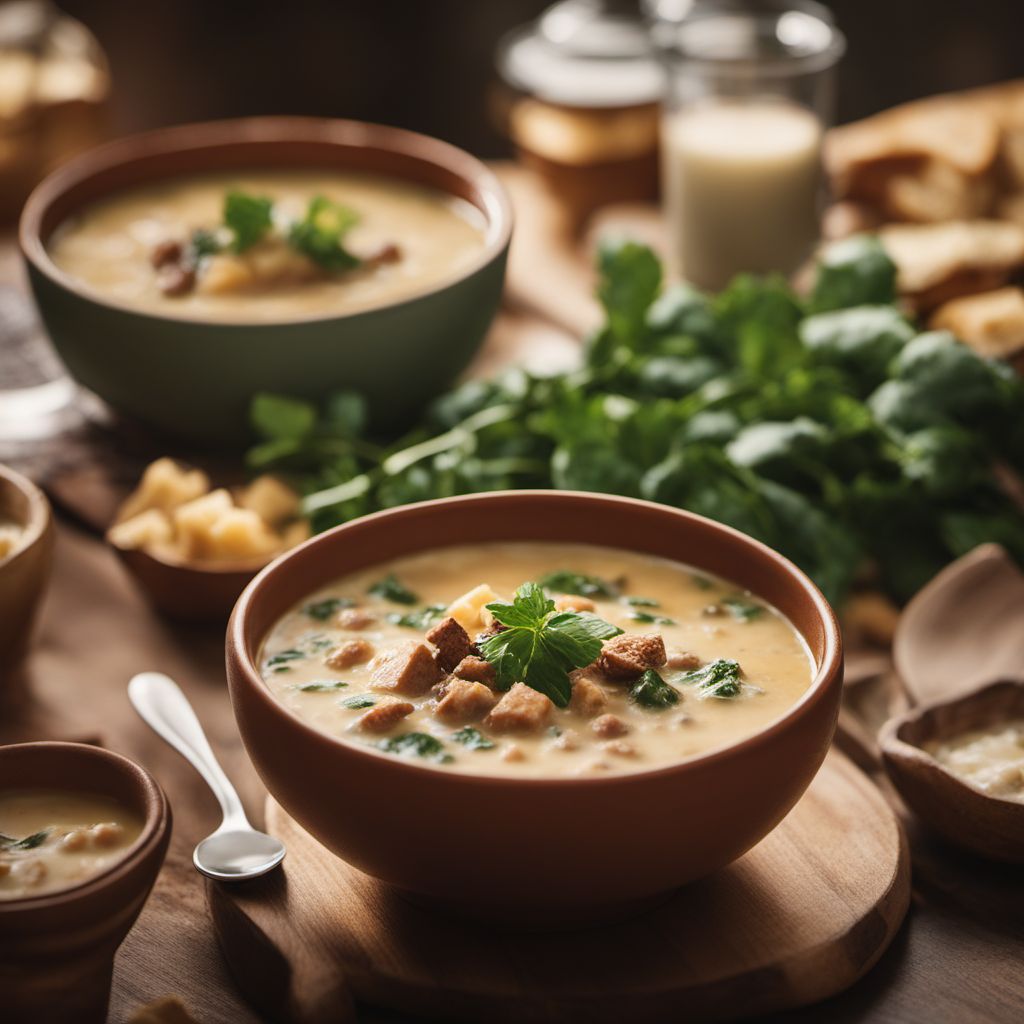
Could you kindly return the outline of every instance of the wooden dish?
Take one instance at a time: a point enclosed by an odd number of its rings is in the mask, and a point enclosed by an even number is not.
[[[51,570],[54,541],[54,533],[49,505],[41,490],[25,477],[0,464],[0,521],[10,520],[21,526],[25,532],[19,548],[0,563],[0,684],[13,673],[27,652],[35,616]]]
[[[621,915],[728,864],[755,845],[786,816],[815,776],[832,738],[842,686],[842,646],[836,617],[816,587],[795,565],[755,540],[713,521],[661,505],[613,496],[553,491],[508,491],[431,501],[366,516],[319,535],[276,560],[250,584],[236,606],[228,629],[226,665],[234,710],[244,744],[269,791],[293,818],[327,848],[360,870],[450,911],[539,926]],[[758,594],[786,615],[806,641],[817,669],[807,692],[781,716],[752,736],[669,767],[608,777],[520,779],[449,772],[346,743],[308,725],[273,697],[259,674],[260,643],[278,619],[305,596],[343,574],[425,549],[497,540],[571,541],[629,549],[691,564]]]
[[[0,996],[3,1020],[45,1022],[49,1024],[101,1024],[106,1019],[114,955],[142,908],[163,862],[171,831],[171,809],[160,787],[148,772],[127,758],[104,749],[76,743],[43,742],[0,746],[0,787],[68,789],[98,793],[115,798],[140,815],[145,822],[141,834],[125,855],[108,869],[72,887],[28,898],[0,901]]]
[[[965,693],[959,697],[922,706],[887,722],[878,736],[884,765],[891,781],[912,811],[949,841],[990,859],[1024,864],[1024,803],[986,794],[960,779],[922,748],[926,742],[944,739],[1013,717],[1024,717],[1024,680],[1002,680]]]

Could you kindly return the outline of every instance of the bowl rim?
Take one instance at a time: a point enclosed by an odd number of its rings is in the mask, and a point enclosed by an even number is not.
[[[33,741],[7,745],[3,750],[17,752],[30,749],[52,751],[55,756],[71,758],[92,757],[104,760],[135,781],[143,798],[146,811],[142,829],[134,842],[107,868],[73,885],[37,895],[8,900],[0,899],[0,915],[41,911],[81,899],[87,899],[102,889],[123,879],[161,843],[170,826],[170,805],[165,793],[149,771],[127,756],[107,748],[69,741]],[[25,789],[42,788],[29,785],[11,788]]]
[[[47,531],[52,518],[49,503],[43,491],[27,477],[4,464],[0,464],[0,487],[9,486],[24,496],[28,504],[28,513],[25,521],[17,524],[22,528],[24,535],[18,547],[6,558],[0,560],[0,572],[4,571],[27,554],[30,550],[36,546]]]
[[[958,693],[917,705],[883,723],[878,734],[878,743],[887,771],[891,761],[920,764],[940,774],[953,789],[973,799],[992,801],[1000,806],[1013,809],[1007,813],[1024,815],[1024,802],[1008,797],[984,792],[946,766],[928,750],[904,736],[903,731],[908,726],[916,724],[944,708],[962,704],[977,698],[987,699],[999,691],[1018,690],[1024,700],[1024,679],[999,678],[980,685],[972,685]]]
[[[498,176],[477,157],[443,140],[398,127],[349,119],[275,115],[197,122],[156,129],[119,138],[79,154],[49,174],[33,190],[24,204],[18,224],[18,241],[24,260],[47,279],[78,297],[103,308],[170,325],[192,325],[245,332],[304,324],[355,320],[405,306],[444,291],[482,271],[508,248],[514,219],[511,201]],[[487,222],[480,251],[462,267],[431,284],[391,300],[347,312],[319,313],[285,318],[221,320],[156,312],[103,296],[57,266],[43,241],[41,229],[47,210],[71,188],[102,175],[121,164],[145,156],[214,150],[239,142],[283,146],[298,142],[326,143],[389,150],[444,169],[468,184],[479,194],[483,207],[476,207]],[[149,178],[149,183],[205,173],[197,171]],[[248,169],[259,170],[258,161]]]
[[[229,674],[229,683],[239,677],[259,702],[290,720],[310,741],[340,747],[345,754],[368,763],[381,763],[421,778],[424,771],[451,781],[455,785],[485,785],[496,788],[525,786],[545,788],[636,785],[659,777],[703,767],[764,745],[826,697],[833,683],[842,681],[843,659],[842,637],[836,614],[814,582],[794,563],[765,544],[729,526],[691,512],[658,503],[618,495],[553,489],[525,489],[471,494],[413,503],[362,516],[315,536],[278,557],[249,583],[234,606],[226,633],[226,651],[229,667],[233,661],[240,671]],[[800,588],[811,603],[822,626],[823,650],[821,661],[805,691],[792,705],[751,735],[662,767],[591,777],[517,777],[448,770],[364,748],[311,726],[272,695],[247,648],[244,622],[257,593],[269,584],[295,554],[315,546],[333,544],[336,538],[364,524],[391,520],[395,525],[426,508],[441,509],[506,500],[510,495],[526,501],[543,498],[587,505],[599,504],[662,514],[721,533],[729,542],[759,553]]]

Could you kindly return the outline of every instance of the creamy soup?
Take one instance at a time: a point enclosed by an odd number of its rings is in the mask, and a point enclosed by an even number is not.
[[[496,543],[443,549],[400,559],[341,579],[308,598],[279,621],[267,637],[260,656],[263,676],[274,697],[311,726],[347,742],[451,771],[523,777],[585,776],[662,767],[747,737],[784,713],[807,690],[814,672],[809,652],[791,624],[773,608],[733,585],[668,560],[617,550],[572,544]]]
[[[484,245],[484,218],[474,206],[439,191],[388,178],[336,172],[257,172],[178,179],[130,191],[92,205],[57,229],[48,247],[55,264],[102,298],[153,313],[197,319],[252,322],[300,319],[333,313],[341,314],[386,304],[429,288],[465,268]],[[234,213],[226,209],[229,195],[245,196]],[[242,238],[229,222],[250,233]],[[322,201],[325,208],[317,214],[312,204]]]
[[[73,886],[101,873],[120,860],[142,832],[142,820],[119,803],[104,796],[68,791],[20,789],[0,791],[0,901],[39,895]]]
[[[1015,719],[986,729],[972,730],[946,740],[929,743],[926,749],[946,768],[972,786],[991,796],[1024,802],[1024,719]]]

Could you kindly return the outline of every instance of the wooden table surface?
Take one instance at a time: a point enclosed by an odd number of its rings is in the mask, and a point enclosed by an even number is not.
[[[23,678],[0,706],[0,743],[34,739],[76,739],[100,743],[137,759],[155,773],[173,805],[175,825],[168,859],[151,898],[117,957],[110,1021],[128,1021],[140,1006],[165,996],[176,996],[200,1024],[248,1024],[261,1018],[240,1000],[224,968],[207,917],[203,884],[189,861],[194,844],[217,825],[217,804],[196,773],[135,716],[124,691],[129,676],[143,669],[160,669],[178,680],[193,702],[216,750],[256,822],[260,819],[264,793],[239,741],[225,689],[221,630],[171,625],[151,612],[97,534],[61,516],[55,570],[34,650]],[[910,824],[915,896],[906,924],[878,966],[852,989],[824,1004],[776,1016],[776,1021],[899,1024],[1008,1024],[1024,1020],[1024,890],[1018,872],[976,860],[942,845]],[[553,369],[570,364],[578,335],[596,322],[596,309],[588,294],[592,281],[585,255],[559,233],[557,209],[524,173],[505,168],[519,218],[505,305],[473,370],[482,374],[512,362]],[[650,211],[626,210],[605,214],[605,222],[645,233],[655,223]],[[47,463],[45,449],[27,443],[13,450],[13,460],[39,475]],[[22,282],[9,240],[0,253],[0,285]],[[361,1021],[397,1021],[397,1016],[364,1006]],[[3,379],[4,337],[0,334],[0,383]],[[864,703],[862,690],[851,703]]]

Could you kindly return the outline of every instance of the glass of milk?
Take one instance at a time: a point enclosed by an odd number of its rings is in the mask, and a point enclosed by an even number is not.
[[[652,34],[668,74],[668,92],[662,126],[662,185],[673,272],[705,289],[720,289],[738,272],[794,272],[810,254],[819,237],[819,216],[824,197],[821,152],[824,127],[831,121],[834,69],[845,48],[845,40],[822,5],[806,0],[649,0],[647,7],[653,17]]]

